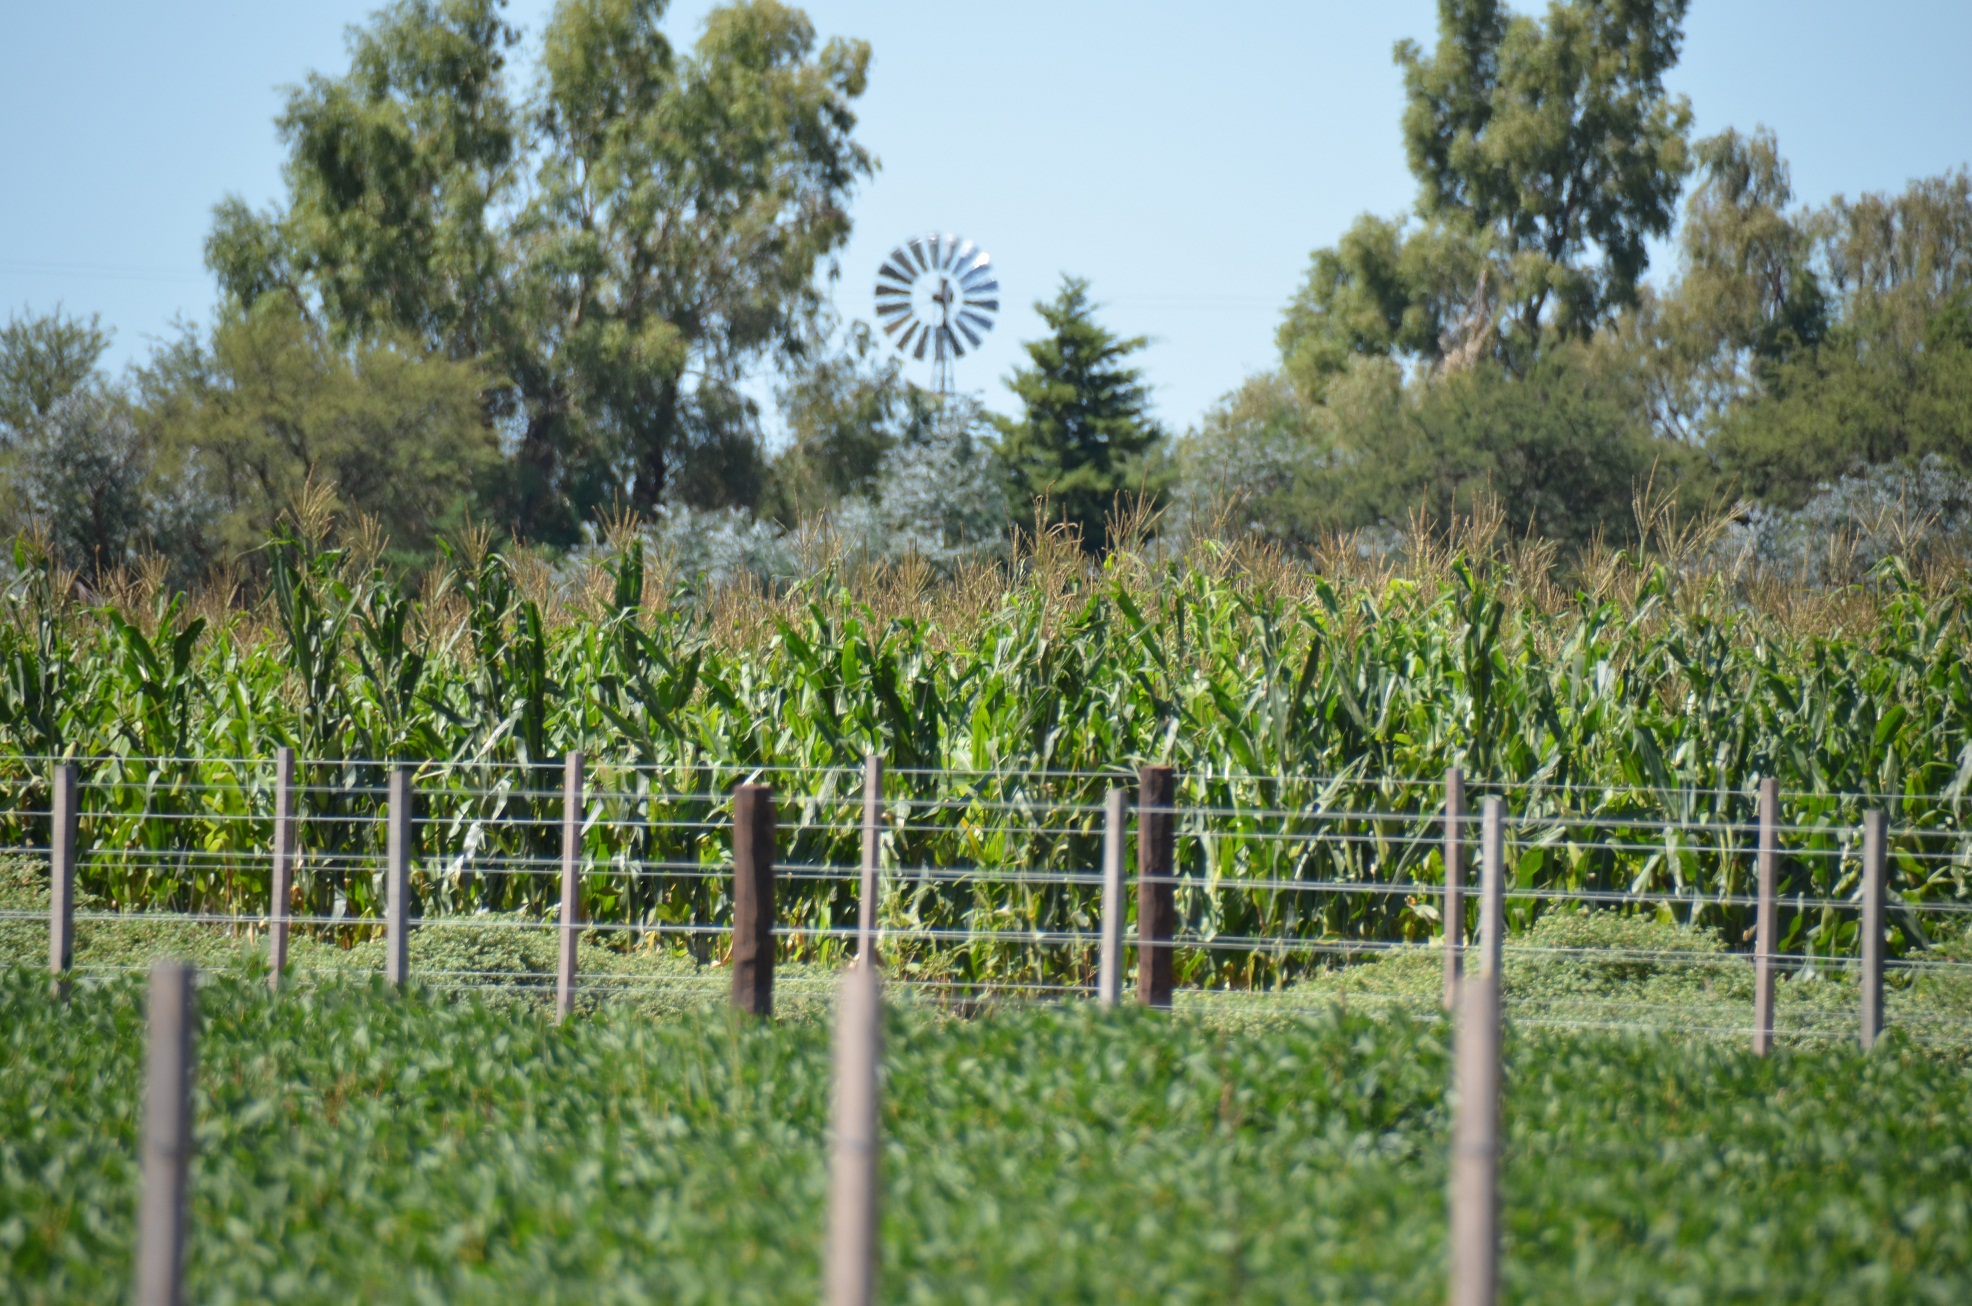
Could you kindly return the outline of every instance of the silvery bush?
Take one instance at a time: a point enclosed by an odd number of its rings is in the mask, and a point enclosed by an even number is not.
[[[1800,509],[1788,510],[1761,504],[1749,505],[1729,528],[1718,548],[1723,561],[1788,576],[1812,586],[1846,583],[1866,574],[1893,555],[1911,564],[1966,551],[1972,544],[1972,483],[1933,453],[1914,464],[1884,464],[1860,469],[1820,488]]]

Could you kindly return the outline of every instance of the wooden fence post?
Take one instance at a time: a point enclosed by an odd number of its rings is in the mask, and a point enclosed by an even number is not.
[[[1884,916],[1887,863],[1887,814],[1881,810],[1864,813],[1862,899],[1860,930],[1860,984],[1861,1014],[1860,1045],[1864,1051],[1872,1050],[1883,1032]]]
[[[875,942],[880,888],[881,831],[883,778],[882,758],[874,752],[866,755],[864,773],[861,880],[859,885],[857,960],[866,966],[876,962]]]
[[[1506,866],[1504,831],[1505,804],[1501,798],[1484,799],[1482,810],[1482,841],[1480,939],[1481,965],[1494,980],[1496,989],[1503,977],[1503,944],[1505,928],[1503,894]]]
[[[1762,779],[1759,792],[1757,872],[1756,973],[1753,1052],[1764,1056],[1770,1052],[1773,1040],[1775,988],[1774,961],[1777,927],[1775,902],[1777,867],[1778,818],[1777,781],[1769,777]]]
[[[269,939],[270,987],[278,993],[287,962],[289,946],[293,860],[295,845],[295,755],[292,748],[282,747],[277,750],[270,895]]]
[[[1487,798],[1482,807],[1480,947],[1472,969],[1459,980],[1455,1056],[1455,1111],[1450,1183],[1450,1300],[1453,1306],[1493,1306],[1497,1298],[1500,1217],[1498,1183],[1501,1080],[1500,1063],[1505,855],[1503,799]]]
[[[1125,907],[1124,891],[1125,829],[1127,819],[1128,791],[1114,787],[1107,792],[1106,801],[1098,976],[1098,1001],[1104,1007],[1113,1007],[1120,1001]]]
[[[771,1016],[773,1004],[776,820],[772,789],[768,786],[743,784],[734,789],[733,844],[734,870],[733,893],[733,930],[730,960],[733,977],[733,1003],[739,1010],[761,1017]]]
[[[53,768],[50,832],[50,966],[52,991],[58,999],[67,1000],[75,943],[74,905],[79,829],[79,766],[66,762]]]
[[[409,867],[411,858],[413,823],[413,791],[411,771],[398,766],[389,773],[386,890],[386,978],[390,984],[401,987],[408,982]]]
[[[1499,1237],[1498,1138],[1500,1115],[1500,979],[1481,964],[1461,980],[1456,1041],[1456,1093],[1450,1200],[1450,1300],[1453,1306],[1493,1306],[1497,1298]]]
[[[152,967],[149,1000],[149,1048],[141,1162],[141,1191],[135,1271],[136,1306],[179,1306],[182,1296],[188,1167],[192,1149],[192,1106],[196,971],[183,962],[160,961]]]
[[[1463,882],[1464,866],[1462,828],[1465,806],[1462,770],[1454,766],[1446,771],[1443,863],[1445,882],[1442,906],[1444,949],[1444,988],[1442,1004],[1449,1011],[1455,1008],[1462,963],[1464,924]]]
[[[576,749],[565,758],[562,827],[562,874],[556,1009],[557,1020],[564,1020],[573,1012],[581,916],[580,885],[584,796],[584,754]]]
[[[1175,770],[1168,766],[1145,766],[1140,770],[1138,804],[1138,909],[1139,925],[1138,1000],[1146,1006],[1168,1009],[1172,1004],[1174,981],[1175,885]]]
[[[839,989],[835,1039],[835,1073],[825,1276],[827,1306],[871,1306],[875,1298],[878,1253],[877,1230],[879,1207],[879,1110],[881,1039],[881,980],[874,964],[859,962],[846,969]]]

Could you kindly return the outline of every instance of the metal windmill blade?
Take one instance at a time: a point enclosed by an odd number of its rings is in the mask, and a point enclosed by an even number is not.
[[[971,242],[950,234],[933,233],[908,240],[893,250],[876,273],[875,308],[879,327],[900,353],[921,362],[930,354],[936,392],[947,395],[953,390],[952,364],[970,349],[977,349],[999,313],[999,285],[988,254]]]

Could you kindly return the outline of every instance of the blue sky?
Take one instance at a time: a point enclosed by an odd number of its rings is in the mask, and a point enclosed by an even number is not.
[[[1029,306],[1069,271],[1089,278],[1110,326],[1154,340],[1143,359],[1165,422],[1180,430],[1247,374],[1271,365],[1275,323],[1313,248],[1331,242],[1360,211],[1398,212],[1413,194],[1397,131],[1402,91],[1389,51],[1400,37],[1432,41],[1435,7],[1430,1],[1139,3],[814,0],[806,6],[820,33],[869,39],[875,56],[859,134],[883,168],[855,199],[856,235],[842,256],[837,298],[845,314],[868,317],[871,279],[883,254],[905,235],[956,230],[989,248],[1001,269],[1009,309],[983,352],[960,363],[959,384],[1008,407],[1002,381],[1039,325]],[[97,312],[116,332],[115,363],[140,359],[176,318],[203,320],[213,294],[199,257],[212,205],[229,191],[262,205],[280,194],[280,149],[271,123],[287,84],[344,65],[342,30],[375,8],[375,1],[79,0],[37,5],[8,0],[0,34],[0,308]],[[1691,97],[1700,132],[1765,123],[1777,131],[1803,201],[1888,188],[1972,161],[1972,118],[1964,98],[1972,9],[1964,0],[1791,1],[1694,0],[1674,89]],[[670,16],[675,40],[693,40],[709,0],[677,0]],[[550,0],[514,0],[513,20],[535,29]]]

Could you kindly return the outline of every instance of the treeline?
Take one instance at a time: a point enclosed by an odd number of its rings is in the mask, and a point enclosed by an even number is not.
[[[1252,530],[1301,544],[1328,530],[1400,528],[1419,509],[1441,520],[1487,495],[1506,503],[1515,527],[1572,545],[1633,539],[1632,501],[1639,482],[1676,490],[1688,507],[1736,508],[1744,543],[1779,561],[1808,566],[1815,541],[1832,535],[1963,534],[1972,517],[1972,181],[1964,170],[1912,182],[1904,192],[1799,207],[1777,139],[1765,129],[1689,140],[1690,107],[1662,87],[1680,47],[1684,3],[1559,3],[1538,21],[1487,3],[1445,3],[1436,50],[1398,47],[1408,98],[1402,128],[1420,196],[1412,213],[1360,217],[1335,246],[1319,249],[1279,328],[1280,364],[1225,398],[1181,447],[1182,478],[1195,496],[1231,495]],[[1648,240],[1673,234],[1679,262],[1661,288],[1645,282]]]
[[[796,536],[821,524],[874,556],[915,556],[947,569],[996,552],[1039,508],[1100,553],[1117,516],[1149,515],[1168,538],[1238,530],[1302,551],[1341,531],[1369,551],[1404,548],[1419,515],[1442,522],[1499,501],[1514,532],[1551,539],[1568,555],[1634,537],[1637,487],[1734,519],[1727,545],[1814,580],[1846,573],[1823,556],[1835,541],[1851,560],[1962,545],[1972,525],[1972,180],[1962,167],[1885,195],[1798,204],[1778,141],[1764,129],[1692,139],[1690,106],[1663,86],[1680,53],[1686,0],[1561,0],[1536,19],[1484,1],[1442,0],[1436,47],[1400,44],[1406,150],[1420,190],[1411,212],[1364,216],[1313,260],[1282,318],[1278,366],[1245,382],[1176,439],[1154,422],[1134,339],[1102,325],[1089,285],[1064,277],[1000,416],[979,398],[937,399],[909,383],[865,326],[839,319],[825,291],[872,157],[854,134],[871,51],[860,41],[820,41],[801,11],[766,0],[717,8],[690,50],[675,50],[661,29],[665,0],[560,0],[523,70],[499,0],[399,0],[351,35],[349,67],[295,87],[277,123],[287,150],[284,199],[262,212],[233,197],[219,203],[205,253],[220,293],[210,328],[188,330],[120,378],[99,368],[109,338],[95,318],[22,312],[0,330],[0,529],[33,529],[86,584],[157,558],[180,585],[266,565],[260,546],[305,502],[327,507],[398,569],[422,570],[476,524],[561,556],[633,517],[671,554],[711,570],[784,571]],[[1650,241],[1671,237],[1678,262],[1659,283],[1648,281]],[[770,379],[785,440],[767,441],[756,380]]]

